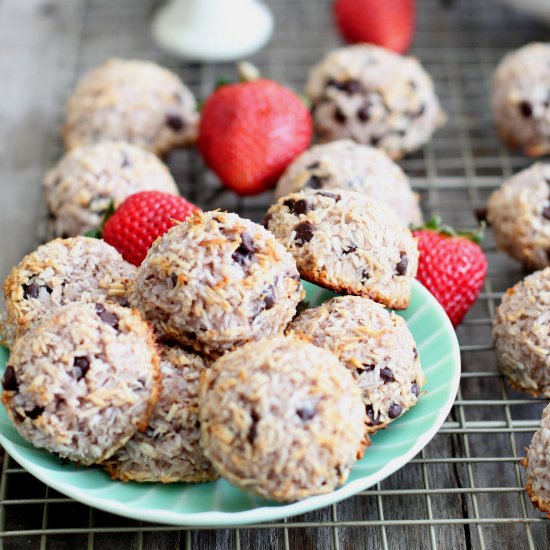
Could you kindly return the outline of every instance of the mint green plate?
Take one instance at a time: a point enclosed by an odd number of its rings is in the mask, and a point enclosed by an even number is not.
[[[460,375],[460,357],[457,339],[450,322],[439,304],[421,284],[414,280],[411,304],[407,310],[399,313],[406,319],[417,343],[427,381],[417,405],[387,428],[374,436],[364,456],[355,466],[346,484],[332,493],[310,498],[290,504],[279,504],[251,496],[237,489],[224,480],[197,485],[175,484],[168,485],[113,482],[100,468],[78,468],[71,464],[65,465],[47,451],[35,448],[21,438],[8,419],[4,407],[0,406],[0,442],[11,456],[28,471],[40,480],[58,491],[85,504],[116,514],[140,520],[186,526],[220,526],[246,524],[279,519],[327,506],[368,488],[390,475],[411,460],[432,439],[450,411],[457,392]],[[305,282],[309,306],[318,305],[334,294]],[[0,372],[4,369],[8,354],[7,350],[0,348]]]

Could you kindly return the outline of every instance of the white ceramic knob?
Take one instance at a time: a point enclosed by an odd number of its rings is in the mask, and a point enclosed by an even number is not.
[[[271,37],[273,26],[273,18],[270,10],[259,0],[171,0],[167,5],[159,9],[153,20],[152,27],[153,36],[160,46],[174,54],[190,60],[206,62],[214,62],[231,61],[247,57],[265,45]]]

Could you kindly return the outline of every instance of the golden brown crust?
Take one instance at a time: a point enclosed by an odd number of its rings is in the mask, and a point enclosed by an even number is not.
[[[497,124],[497,131],[500,137],[509,149],[514,150],[520,149],[527,156],[534,158],[540,157],[550,153],[550,143],[545,144],[543,143],[535,145],[524,145],[518,142],[515,135],[511,132],[508,132]]]
[[[410,291],[408,296],[398,296],[390,297],[370,288],[357,288],[351,285],[344,284],[346,283],[330,280],[325,276],[325,272],[317,272],[313,270],[309,271],[300,270],[301,277],[307,281],[340,294],[348,294],[360,296],[368,298],[389,308],[397,310],[404,310],[409,306],[410,300]]]
[[[179,482],[192,483],[204,483],[218,479],[220,476],[213,470],[204,470],[188,476],[183,479],[181,477],[171,476],[167,476],[156,479],[154,482],[167,483],[175,483]],[[134,481],[139,482],[153,482],[147,478],[147,475],[142,472],[136,472],[135,475],[128,475],[128,471],[121,471],[117,466],[119,463],[115,461],[109,461],[103,464],[104,468],[112,479],[124,482]]]
[[[505,374],[505,378],[514,391],[519,391],[527,393],[536,398],[543,395],[541,391],[537,391],[532,388],[528,388],[523,386],[516,381],[512,379],[507,375]]]
[[[541,512],[545,513],[550,520],[550,501],[543,500],[535,493],[532,487],[532,483],[528,480],[526,483],[526,491],[530,499],[534,506],[540,510]]]

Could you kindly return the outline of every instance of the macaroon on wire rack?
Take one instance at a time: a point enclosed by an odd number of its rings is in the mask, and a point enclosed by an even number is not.
[[[254,548],[299,549],[380,548],[550,548],[550,522],[532,507],[524,491],[524,472],[519,462],[540,420],[545,401],[512,390],[497,371],[492,348],[491,321],[503,291],[523,277],[521,268],[496,250],[490,231],[483,245],[489,260],[489,274],[480,298],[458,330],[463,368],[457,400],[443,427],[429,445],[405,467],[371,489],[332,506],[285,520],[236,528],[202,529],[171,527],[130,520],[81,505],[38,482],[4,452],[0,483],[0,544],[7,548]],[[449,119],[446,125],[422,151],[400,162],[420,195],[425,216],[439,214],[449,225],[470,226],[475,223],[473,212],[504,179],[531,162],[520,154],[507,151],[495,134],[489,107],[489,87],[492,71],[505,52],[534,40],[545,40],[549,31],[497,1],[458,0],[452,1],[418,0],[418,30],[413,50],[433,77]],[[179,62],[156,49],[150,37],[150,16],[159,3],[153,0],[81,0],[73,2],[74,22],[63,36],[64,46],[58,69],[58,124],[51,128],[51,164],[62,154],[59,132],[63,103],[80,75],[109,56],[154,59],[176,71],[199,97],[205,98],[221,75],[235,75],[232,65],[203,65]],[[271,43],[252,59],[264,74],[301,90],[309,68],[339,41],[333,29],[329,0],[270,0],[277,26]],[[271,199],[269,195],[243,199],[221,189],[194,151],[181,151],[167,159],[184,195],[204,209],[222,207],[259,221]],[[41,239],[44,235],[44,219],[37,224]]]

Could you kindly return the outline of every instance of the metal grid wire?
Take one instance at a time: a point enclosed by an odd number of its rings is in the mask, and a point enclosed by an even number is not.
[[[534,510],[524,491],[524,472],[519,462],[540,419],[545,402],[511,390],[496,370],[492,349],[491,320],[502,292],[525,275],[519,266],[496,251],[491,235],[484,244],[490,271],[481,296],[458,331],[464,368],[457,400],[445,424],[431,443],[407,466],[373,488],[334,506],[286,520],[236,529],[204,530],[173,528],[124,519],[88,508],[60,495],[34,479],[5,454],[0,481],[0,541],[6,548],[265,548],[433,548],[550,548],[550,523]],[[473,211],[503,179],[530,163],[523,156],[506,151],[495,135],[488,106],[489,81],[493,69],[506,50],[548,37],[548,30],[494,1],[465,0],[452,2],[418,1],[420,16],[414,51],[433,77],[450,121],[425,149],[401,162],[421,196],[425,215],[439,214],[449,224],[466,226],[474,224]],[[185,64],[165,56],[154,47],[149,34],[150,16],[159,3],[152,0],[83,0],[78,25],[67,33],[59,80],[59,121],[63,102],[80,74],[111,55],[155,59],[177,71],[199,97],[206,97],[218,76],[234,74],[232,66]],[[276,20],[276,33],[268,48],[253,58],[264,74],[301,89],[309,67],[338,42],[331,24],[329,0],[271,0]],[[268,195],[242,200],[222,190],[194,152],[178,152],[167,159],[184,195],[205,208],[221,206],[258,220],[271,200]],[[61,149],[56,129],[51,152],[52,162],[60,155]]]

